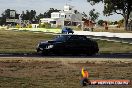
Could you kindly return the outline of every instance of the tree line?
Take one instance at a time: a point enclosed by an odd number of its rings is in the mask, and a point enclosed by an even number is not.
[[[103,3],[104,5],[104,12],[103,10],[104,15],[108,16],[111,15],[116,14],[114,13],[122,15],[124,19],[124,24],[125,30],[128,30],[128,21],[130,17],[130,13],[132,12],[132,0],[88,0],[86,1],[92,5],[98,4],[99,3]]]
[[[22,13],[20,14],[16,12],[16,10],[7,9],[1,14],[0,21],[0,25],[7,25],[9,22],[7,24],[6,19],[21,19],[22,21],[27,20],[31,23],[39,23],[39,20],[42,18],[50,18],[51,17],[51,13],[53,12],[57,12],[62,11],[57,9],[51,8],[50,9],[43,13],[41,13],[37,15],[35,10],[30,10],[22,11]],[[92,20],[94,22],[97,20],[100,14],[99,13],[94,10],[96,9],[92,9],[89,13],[89,17],[91,21]],[[14,17],[10,17],[10,11],[15,11],[15,17],[13,18]],[[88,15],[84,12],[82,13],[81,13],[83,17],[83,19],[88,18]],[[76,9],[75,12],[78,12],[79,13]]]
[[[7,9],[1,14],[0,21],[0,25],[7,25],[6,19],[18,19],[25,20],[29,20],[29,22],[34,23],[38,23],[41,18],[50,18],[51,17],[51,13],[54,12],[59,12],[60,10],[52,8],[49,9],[49,10],[43,13],[41,13],[37,15],[36,11],[34,10],[30,10],[22,11],[22,13],[20,14],[16,12],[18,11],[15,10]],[[11,17],[10,15],[10,11],[15,11],[15,17]]]

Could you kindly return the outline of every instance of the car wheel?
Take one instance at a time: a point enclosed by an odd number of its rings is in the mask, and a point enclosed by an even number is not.
[[[48,56],[49,54],[49,52],[42,51],[41,54],[45,56]]]
[[[61,49],[55,51],[58,51],[54,53],[56,54],[55,55],[61,56],[65,54],[64,53],[63,50],[59,50]]]
[[[92,51],[88,51],[86,54],[89,56],[91,56],[95,54],[97,54]]]
[[[73,53],[72,56],[79,56],[81,54]]]
[[[93,56],[95,54],[93,53],[87,53],[87,56]]]

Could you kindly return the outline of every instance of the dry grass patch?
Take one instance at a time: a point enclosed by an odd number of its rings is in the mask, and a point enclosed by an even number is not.
[[[70,59],[66,60],[59,59],[57,60],[54,58],[50,59],[50,60],[42,58],[31,59],[27,58],[22,58],[10,59],[12,58],[7,59],[3,58],[5,59],[0,59],[0,87],[3,88],[81,88],[80,83],[81,75],[80,70],[83,66],[84,67],[89,71],[90,75],[90,79],[128,79],[132,80],[132,61],[130,60],[86,60],[71,60],[70,62]],[[121,86],[106,86],[103,88],[124,88]],[[127,85],[129,86],[125,86],[125,88],[131,88],[132,86],[132,85]],[[98,86],[97,88],[102,88],[102,86]]]
[[[119,33],[132,33],[132,31],[127,31],[123,29],[125,28],[113,28],[111,27],[110,29],[110,26],[108,30],[103,29],[105,28],[103,27],[99,27],[97,28],[96,28],[92,31],[97,32],[106,32]]]

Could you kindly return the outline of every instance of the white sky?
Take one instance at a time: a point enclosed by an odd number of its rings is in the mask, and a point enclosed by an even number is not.
[[[9,9],[13,9],[17,11],[19,13],[23,12],[21,11],[32,10],[36,10],[37,13],[43,13],[48,10],[50,9],[48,8],[53,8],[63,10],[63,6],[67,3],[73,6],[75,6],[75,10],[76,9],[80,12],[85,12],[88,16],[89,11],[94,8],[96,9],[96,11],[100,13],[100,15],[99,19],[107,20],[112,21],[114,21],[119,20],[123,18],[121,15],[114,14],[113,16],[107,17],[103,16],[103,12],[102,12],[104,8],[102,3],[98,4],[94,6],[91,6],[88,2],[87,4],[87,0],[0,0],[0,15],[3,11],[4,13],[4,10]]]

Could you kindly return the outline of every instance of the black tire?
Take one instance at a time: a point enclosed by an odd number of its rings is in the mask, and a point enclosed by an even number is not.
[[[55,50],[58,51],[54,53],[55,55],[62,56],[64,54],[62,50]]]
[[[87,56],[92,56],[95,55],[91,53],[87,53]]]
[[[87,54],[87,56],[92,56],[96,54],[96,53],[93,52],[95,51],[89,51],[85,54]]]
[[[43,51],[42,51],[41,54],[45,56],[47,56],[51,53]]]

